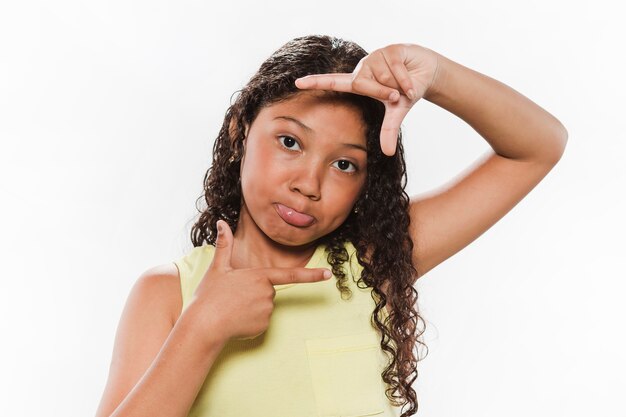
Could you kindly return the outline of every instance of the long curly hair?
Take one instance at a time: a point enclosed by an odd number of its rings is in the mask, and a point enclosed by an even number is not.
[[[414,287],[418,274],[412,263],[413,242],[409,234],[409,197],[405,191],[407,176],[400,131],[396,153],[391,157],[384,155],[380,149],[379,136],[385,109],[383,103],[367,96],[340,92],[327,92],[328,97],[359,109],[366,128],[367,156],[367,173],[366,182],[353,210],[340,227],[320,239],[319,243],[326,245],[327,259],[337,280],[337,287],[343,299],[353,296],[346,283],[344,264],[349,258],[343,243],[350,240],[357,250],[356,257],[364,269],[356,285],[360,288],[370,288],[376,304],[371,320],[382,336],[380,345],[390,361],[381,378],[387,385],[386,396],[394,406],[410,406],[400,417],[414,416],[418,408],[417,397],[412,385],[417,377],[418,345],[428,349],[420,339],[426,324],[417,311],[417,292]],[[367,52],[355,43],[331,36],[312,35],[293,39],[274,52],[259,68],[226,111],[224,121],[214,144],[212,165],[204,176],[204,192],[195,205],[201,215],[191,229],[191,239],[194,246],[201,246],[204,242],[214,245],[217,237],[216,222],[220,219],[226,221],[234,232],[237,227],[242,199],[240,171],[246,125],[250,126],[261,108],[287,99],[301,92],[295,85],[296,78],[319,73],[351,73]],[[386,318],[380,312],[389,302],[391,310]],[[203,209],[197,206],[202,198],[207,205]]]

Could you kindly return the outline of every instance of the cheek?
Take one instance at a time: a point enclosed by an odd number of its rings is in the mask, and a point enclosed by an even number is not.
[[[262,147],[250,147],[247,151],[242,164],[241,173],[241,184],[244,197],[249,205],[254,205],[254,200],[261,198],[269,198],[280,185],[286,175],[283,165],[276,161],[275,155]]]
[[[267,181],[263,181],[268,177],[259,175],[259,172],[263,172],[263,168],[258,164],[251,161],[246,161],[241,173],[241,184],[243,196],[245,198],[248,205],[253,205],[256,200],[261,196],[266,194]]]
[[[325,212],[330,214],[329,221],[341,223],[348,217],[353,207],[357,200],[361,187],[356,185],[347,188],[346,185],[337,183],[330,186],[325,190],[324,197],[326,199]]]

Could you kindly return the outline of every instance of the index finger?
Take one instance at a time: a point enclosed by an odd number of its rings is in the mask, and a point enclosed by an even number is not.
[[[353,92],[352,85],[352,74],[348,73],[333,73],[331,74],[321,74],[309,75],[295,80],[296,86],[301,89],[317,89],[338,91],[345,92]]]
[[[326,280],[332,276],[332,273],[327,268],[265,268],[268,278],[273,285],[278,285],[298,283],[308,283]]]
[[[353,79],[352,74],[340,73],[334,73],[330,74],[320,74],[310,75],[296,79],[295,83],[298,88],[303,89],[316,89],[346,92],[368,96],[382,101],[386,100],[395,101],[399,97],[399,93],[394,89],[383,85],[372,79],[363,76]]]

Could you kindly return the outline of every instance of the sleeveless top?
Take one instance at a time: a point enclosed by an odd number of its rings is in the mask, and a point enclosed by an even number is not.
[[[190,410],[188,417],[346,417],[370,416],[390,417],[399,415],[399,409],[391,404],[384,394],[386,386],[381,375],[390,359],[380,347],[381,336],[372,320],[375,303],[371,288],[363,289],[355,285],[363,268],[357,261],[353,244],[348,241],[345,245],[350,259],[343,266],[352,295],[350,299],[342,299],[334,276],[327,280],[318,282],[275,285],[274,307],[268,329],[253,339],[231,339],[224,346],[209,372]],[[179,271],[184,311],[189,304],[195,289],[202,279],[212,260],[215,246],[207,244],[193,248],[186,256],[174,261]],[[306,268],[331,268],[327,261],[326,246],[318,245]],[[382,308],[382,320],[386,319],[388,313]]]

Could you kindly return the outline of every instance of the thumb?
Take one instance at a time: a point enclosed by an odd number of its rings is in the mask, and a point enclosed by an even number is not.
[[[228,223],[222,220],[218,220],[217,225],[218,233],[216,241],[216,247],[214,257],[212,263],[213,267],[218,267],[222,269],[229,269],[231,264],[232,247],[234,239]]]

